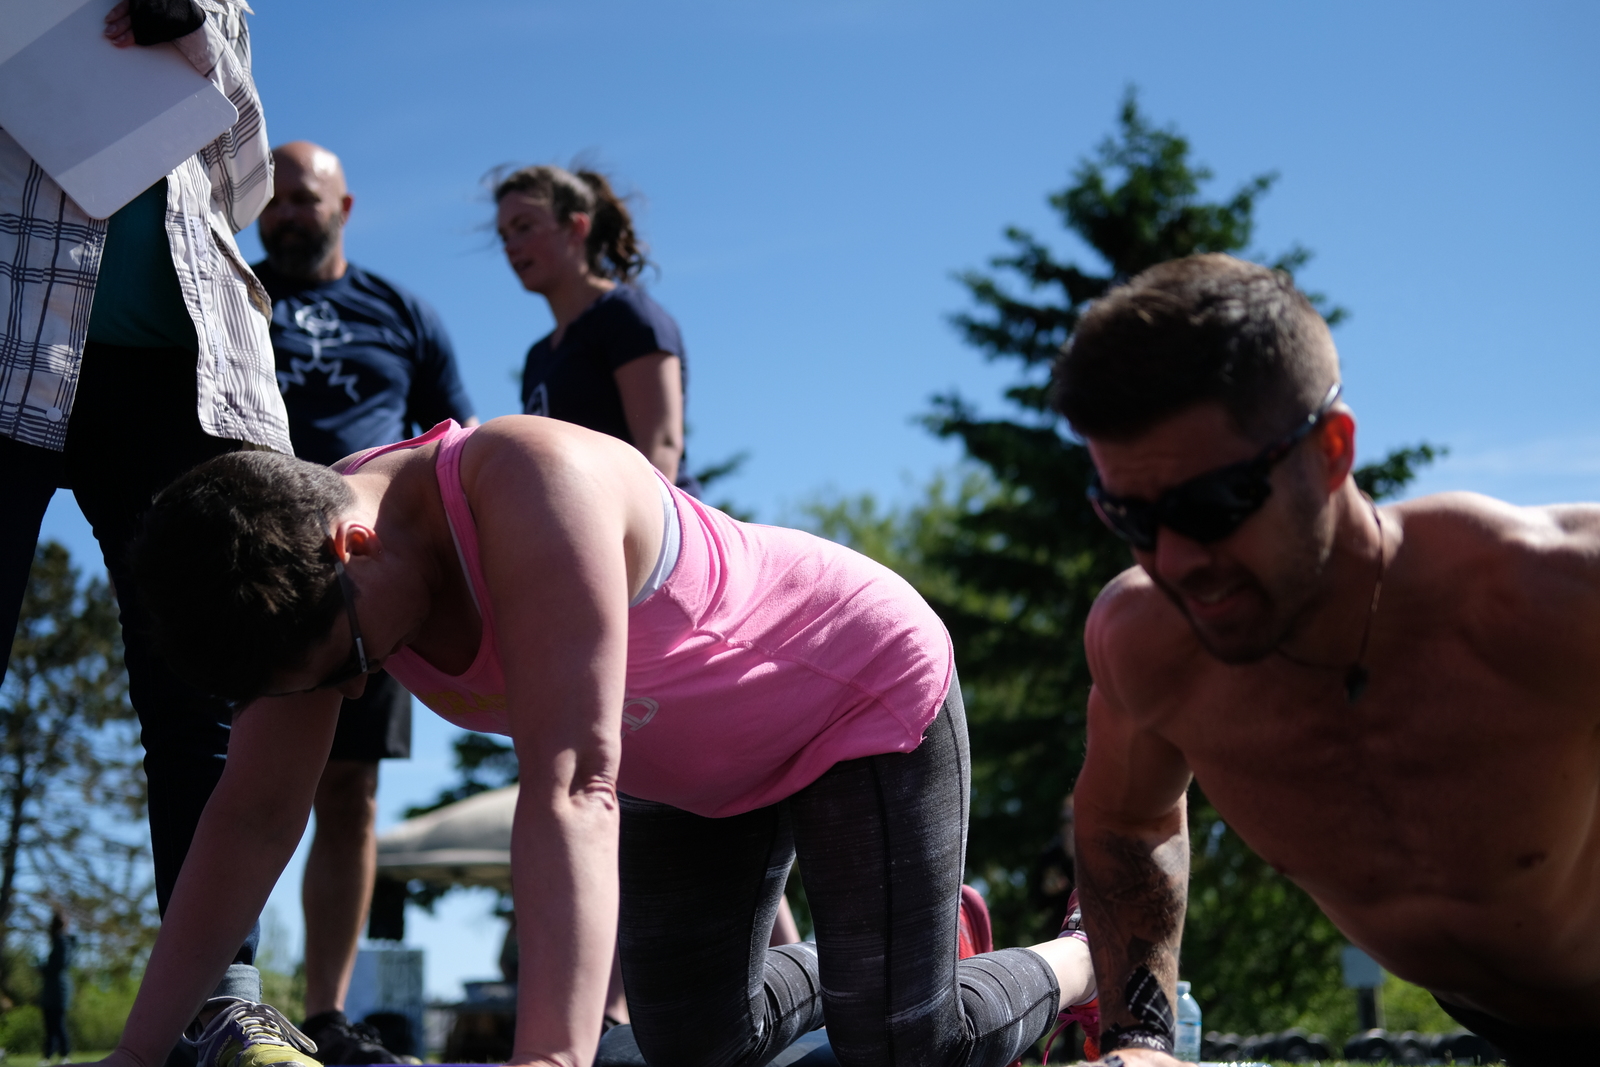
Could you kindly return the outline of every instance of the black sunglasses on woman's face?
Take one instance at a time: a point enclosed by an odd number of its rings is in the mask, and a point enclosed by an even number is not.
[[[1289,434],[1260,451],[1255,457],[1206,472],[1162,492],[1155,502],[1115,496],[1105,490],[1096,471],[1092,471],[1087,496],[1099,517],[1111,531],[1137,550],[1154,551],[1161,526],[1200,543],[1211,543],[1228,537],[1263,505],[1271,494],[1270,471],[1320,424],[1342,392],[1342,384],[1334,383],[1321,403]]]
[[[333,564],[345,604],[352,637],[352,651],[342,665],[314,688],[321,689],[333,688],[355,677],[369,672],[369,664],[364,648],[364,643],[354,603],[354,591],[341,560],[336,553],[333,557]]]

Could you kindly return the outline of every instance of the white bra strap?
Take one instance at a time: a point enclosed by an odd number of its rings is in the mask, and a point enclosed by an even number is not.
[[[681,545],[680,518],[676,501],[664,478],[658,476],[657,481],[663,508],[663,534],[657,560],[652,571],[639,591],[630,602],[630,607],[637,606],[662,587],[673,573],[680,553]]]

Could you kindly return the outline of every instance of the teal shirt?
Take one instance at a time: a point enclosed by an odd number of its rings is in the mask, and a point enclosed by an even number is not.
[[[163,178],[110,217],[87,334],[91,342],[133,347],[178,347],[198,352],[196,332],[183,298],[166,230],[167,179]]]

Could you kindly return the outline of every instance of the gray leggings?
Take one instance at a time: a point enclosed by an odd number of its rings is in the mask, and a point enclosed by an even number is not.
[[[1026,949],[1007,949],[957,962],[957,917],[968,811],[969,755],[960,689],[955,685],[917,750],[845,761],[778,805],[716,820],[629,796],[622,797],[620,951],[635,1039],[651,1067],[760,1067],[803,1034],[826,1023],[834,1053],[844,1067],[1005,1067],[1047,1031],[1057,1012],[1059,987],[1045,959]],[[768,939],[791,864],[797,855],[815,926],[816,943],[768,949]]]

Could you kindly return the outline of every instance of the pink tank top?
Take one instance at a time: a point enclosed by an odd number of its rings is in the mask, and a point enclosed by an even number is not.
[[[630,609],[620,788],[625,793],[710,817],[729,816],[769,805],[800,790],[841,760],[915,749],[947,693],[953,673],[952,645],[940,620],[908,583],[887,568],[847,548],[797,530],[738,522],[672,487],[682,535],[676,564],[661,588]],[[506,699],[491,598],[480,564],[475,523],[460,482],[460,451],[472,432],[450,422],[418,438],[361,454],[348,468],[348,474],[378,454],[438,440],[437,477],[447,515],[482,618],[483,638],[475,661],[460,675],[447,675],[407,648],[390,657],[385,668],[432,710],[465,729],[507,734]]]

